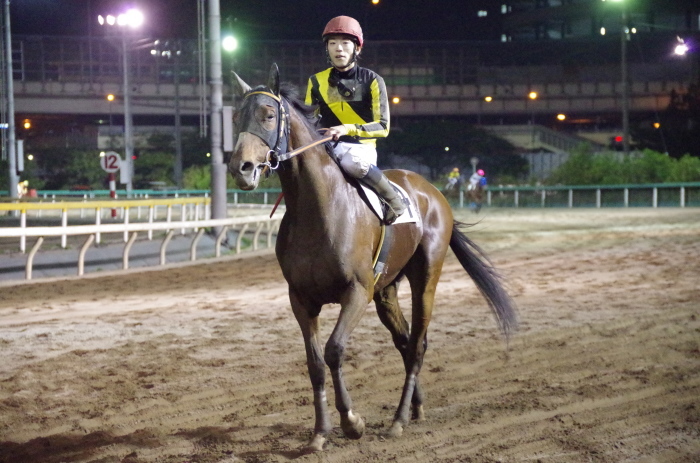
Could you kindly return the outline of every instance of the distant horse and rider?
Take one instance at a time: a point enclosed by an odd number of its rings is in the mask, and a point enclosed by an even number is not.
[[[469,179],[465,190],[466,192],[470,210],[476,213],[480,212],[483,203],[485,191],[487,183],[485,173],[482,169],[478,169],[473,173]],[[464,184],[463,176],[461,175],[458,167],[454,167],[447,177],[447,182],[443,190],[443,195],[448,199],[455,198],[459,198]]]
[[[333,136],[321,137],[313,123],[313,109],[302,102],[292,86],[281,86],[277,66],[272,65],[267,85],[252,88],[234,73],[234,91],[241,101],[235,116],[237,139],[229,164],[229,170],[239,188],[249,191],[257,188],[262,178],[273,169],[279,175],[286,208],[276,241],[276,254],[288,287],[290,303],[305,343],[308,370],[313,392],[315,419],[313,434],[304,451],[321,451],[332,428],[326,397],[326,366],[330,369],[342,431],[348,438],[359,439],[364,433],[365,421],[354,409],[342,369],[347,344],[370,302],[374,301],[379,319],[388,330],[403,361],[405,373],[402,395],[386,437],[398,437],[411,420],[422,420],[424,395],[418,379],[428,345],[427,333],[434,306],[434,299],[443,264],[449,247],[485,299],[505,337],[513,333],[518,324],[515,306],[504,288],[497,272],[477,245],[460,230],[462,224],[454,219],[451,207],[439,190],[418,174],[404,170],[387,170],[382,173],[390,180],[406,210],[389,226],[381,211],[369,206],[372,193],[366,191],[359,180],[343,171],[331,147],[326,149]],[[325,304],[340,303],[336,324],[325,346],[320,338],[319,314]],[[411,288],[412,313],[408,321],[404,316],[398,301],[399,284],[407,279]]]
[[[469,180],[469,183],[467,187],[467,194],[469,201],[469,207],[471,211],[476,213],[480,212],[483,202],[487,182],[484,170],[478,168],[472,175]]]

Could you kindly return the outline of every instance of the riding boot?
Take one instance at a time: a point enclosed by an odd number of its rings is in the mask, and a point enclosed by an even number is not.
[[[399,216],[405,212],[406,207],[403,201],[397,191],[388,180],[382,171],[377,167],[372,165],[365,177],[361,178],[360,180],[375,191],[381,198],[386,205],[385,212],[384,223],[388,225],[392,224]]]

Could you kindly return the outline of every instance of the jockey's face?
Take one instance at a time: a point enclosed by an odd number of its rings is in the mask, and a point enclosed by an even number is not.
[[[356,53],[358,56],[361,48],[357,48],[354,42],[349,36],[343,35],[332,35],[328,37],[326,44],[328,55],[331,61],[332,65],[340,71],[346,71],[352,68],[355,64],[353,57]]]

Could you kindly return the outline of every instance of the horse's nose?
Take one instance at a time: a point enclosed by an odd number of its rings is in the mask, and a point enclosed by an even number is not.
[[[255,167],[254,163],[253,163],[249,161],[245,161],[241,163],[240,168],[240,172],[245,174],[251,172]]]
[[[228,164],[228,170],[232,175],[245,174],[249,172],[254,168],[254,164],[252,162],[239,160],[238,162],[234,160],[235,156],[232,156],[231,160]]]

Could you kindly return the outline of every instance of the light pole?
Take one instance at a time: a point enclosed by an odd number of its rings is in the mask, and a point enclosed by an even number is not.
[[[180,93],[180,56],[182,52],[180,42],[170,42],[166,41],[162,46],[157,39],[154,44],[154,48],[151,50],[151,54],[157,58],[162,57],[168,59],[173,59],[174,108],[174,120],[175,158],[173,168],[173,178],[176,185],[179,189],[183,187],[183,160],[182,145],[181,122]]]
[[[538,97],[538,93],[535,91],[529,91],[528,96],[531,102],[531,117],[530,121],[531,135],[531,142],[532,148],[534,151],[535,143],[535,137],[536,139],[535,130],[535,113],[534,102]]]
[[[10,198],[18,198],[18,194],[19,176],[17,170],[17,158],[16,135],[14,100],[13,79],[12,56],[11,34],[10,27],[10,0],[5,0],[4,9],[4,20],[6,64],[6,89],[5,87],[7,103],[7,135],[6,140],[7,156],[9,171],[8,182]]]
[[[621,45],[621,88],[622,110],[623,150],[625,158],[629,155],[630,149],[629,114],[630,108],[629,81],[628,73],[627,52],[627,43],[630,39],[630,31],[628,25],[628,12],[625,4],[625,0],[610,0],[613,2],[620,3],[621,15],[620,33]]]
[[[629,33],[627,15],[627,10],[625,6],[624,1],[620,0],[622,4],[621,7],[622,11],[621,16],[621,70],[622,110],[623,140],[623,148],[624,156],[628,157],[630,150],[630,142],[629,119],[630,104],[628,68],[627,57],[627,43],[629,39]]]
[[[113,117],[112,115],[113,111],[112,104],[115,99],[115,95],[110,93],[106,97],[108,102],[109,112],[109,145],[108,147],[110,150],[113,149]]]
[[[110,15],[105,16],[99,15],[98,20],[99,25],[117,26],[121,28],[121,38],[123,77],[124,122],[124,143],[125,153],[123,170],[126,171],[126,185],[127,195],[130,196],[133,188],[133,175],[134,171],[133,162],[134,151],[133,132],[133,120],[131,108],[131,92],[129,80],[129,63],[127,34],[125,28],[129,27],[133,29],[140,27],[143,23],[144,19],[143,14],[134,8],[116,16]]]
[[[220,11],[219,0],[209,0],[208,4],[209,26],[209,38],[211,89],[210,101],[211,105],[210,131],[211,141],[211,191],[212,195],[211,210],[211,216],[214,219],[227,217],[226,176],[226,165],[224,164],[222,131],[223,97],[222,65],[221,60]],[[219,230],[216,226],[214,231],[218,234]]]
[[[531,103],[531,118],[530,122],[534,127],[535,119],[535,114],[534,103]],[[538,97],[538,93],[535,91],[530,91],[528,94],[528,98],[534,102]]]

